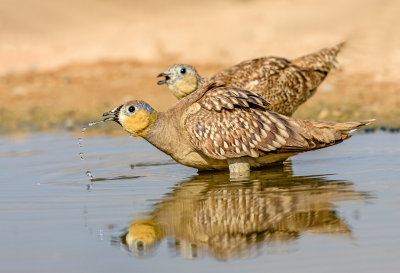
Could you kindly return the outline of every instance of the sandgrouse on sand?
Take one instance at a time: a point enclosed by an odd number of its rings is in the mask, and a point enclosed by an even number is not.
[[[298,58],[293,60],[277,57],[263,57],[242,62],[218,73],[209,79],[199,75],[193,66],[186,64],[176,64],[171,66],[164,72],[157,76],[166,78],[158,82],[159,85],[166,84],[172,93],[179,99],[184,97],[200,88],[209,82],[217,82],[225,85],[247,90],[253,91],[272,104],[270,109],[284,115],[291,116],[298,107],[314,94],[317,88],[325,78],[336,62],[336,57],[344,44],[343,42],[332,47],[322,49],[316,52]]]

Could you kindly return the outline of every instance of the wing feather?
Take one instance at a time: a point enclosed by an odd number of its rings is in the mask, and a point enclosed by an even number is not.
[[[327,74],[322,74],[306,67],[299,66],[284,58],[276,57],[264,57],[242,62],[213,76],[210,80],[220,82],[230,86],[253,91],[259,94],[263,98],[271,103],[269,109],[287,115],[291,115],[297,108],[301,104],[314,94],[315,90]],[[251,102],[255,97],[249,99],[244,96],[246,93],[239,94],[237,91],[230,91],[237,97],[243,98]]]
[[[307,141],[294,129],[289,129],[289,127],[296,127],[290,123],[291,119],[276,113],[272,112],[267,109],[268,103],[263,99],[252,92],[231,87],[223,87],[220,86],[209,89],[196,103],[200,105],[199,110],[195,112],[188,112],[184,122],[191,142],[194,147],[208,156],[217,159],[224,159],[244,156],[257,157],[271,151],[278,151],[283,149],[290,143],[298,148],[302,146],[307,145]]]

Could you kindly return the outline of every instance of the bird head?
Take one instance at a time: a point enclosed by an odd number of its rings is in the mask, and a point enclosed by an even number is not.
[[[151,107],[150,105],[143,101],[133,100],[119,106],[110,111],[104,113],[103,116],[108,116],[112,115],[112,117],[107,117],[104,121],[112,120],[118,123],[128,132],[133,136],[137,136],[146,137],[147,133],[158,117],[158,112]]]
[[[126,244],[129,250],[133,253],[138,256],[150,256],[164,236],[163,232],[159,226],[152,220],[134,220],[129,227],[127,234],[123,235],[122,242]]]
[[[186,64],[175,64],[170,67],[164,72],[159,74],[157,77],[165,77],[165,80],[158,81],[158,85],[167,84],[172,93],[179,99],[183,98],[193,92],[198,88],[200,77],[194,67],[190,65]]]

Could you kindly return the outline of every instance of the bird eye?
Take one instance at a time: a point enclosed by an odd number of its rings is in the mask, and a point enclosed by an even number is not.
[[[182,74],[182,75],[186,73],[186,67],[185,69],[184,67],[180,69],[180,74]]]
[[[129,113],[133,113],[135,110],[135,108],[132,104],[130,107],[129,105],[128,111]]]

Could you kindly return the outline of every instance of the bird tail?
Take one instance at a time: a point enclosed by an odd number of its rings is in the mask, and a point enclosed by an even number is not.
[[[338,130],[343,133],[351,133],[362,127],[367,125],[374,121],[375,121],[375,119],[372,119],[363,121],[355,122],[349,122],[335,123],[335,125],[334,126],[336,130]]]
[[[345,42],[342,42],[332,47],[324,48],[316,52],[306,55],[300,57],[293,60],[291,62],[300,67],[316,70],[326,75],[332,68],[334,68],[337,61],[336,58],[338,54],[345,44]]]
[[[371,119],[363,121],[355,122],[343,122],[335,123],[337,122],[315,121],[303,121],[306,129],[305,138],[323,146],[329,146],[336,143],[340,142],[351,137],[351,133],[360,128],[369,124],[376,119]]]

